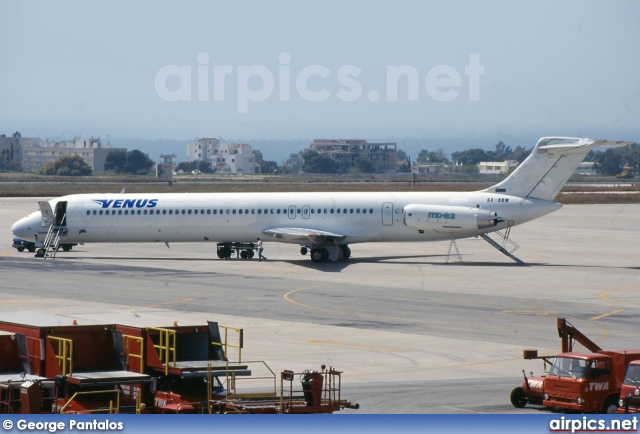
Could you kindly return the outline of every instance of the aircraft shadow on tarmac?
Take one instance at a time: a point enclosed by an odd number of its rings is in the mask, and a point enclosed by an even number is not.
[[[352,257],[348,260],[326,263],[315,263],[305,256],[295,260],[268,260],[268,263],[286,263],[325,272],[339,272],[351,265],[362,264],[386,263],[404,265],[458,266],[489,267],[562,267],[579,268],[583,267],[613,269],[624,269],[640,271],[640,267],[598,266],[588,265],[527,262],[520,264],[511,261],[505,262],[471,261],[463,258],[463,262],[453,258],[446,262],[447,255],[411,255]],[[112,260],[131,261],[186,262],[194,262],[207,261],[224,263],[228,262],[254,264],[259,262],[255,259],[242,259],[238,258],[222,259],[215,257],[166,257],[162,258],[134,257],[71,256],[67,254],[56,258],[56,260]]]

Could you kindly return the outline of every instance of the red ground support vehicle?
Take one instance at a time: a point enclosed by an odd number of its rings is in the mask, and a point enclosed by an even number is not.
[[[595,413],[599,412],[613,414],[617,412],[622,383],[629,362],[640,359],[640,350],[632,351],[602,351],[598,353],[578,353],[574,352],[562,353],[556,357],[550,371],[545,380],[545,398],[542,405],[556,409],[588,413]]]
[[[620,398],[618,412],[619,414],[636,413],[640,413],[640,361],[632,361],[628,367],[622,387],[621,385]]]
[[[517,388],[512,391],[511,400],[514,406],[523,407],[528,403],[540,403],[540,394],[542,394],[542,405],[554,409],[570,412],[599,413],[616,413],[622,384],[627,367],[633,360],[640,360],[640,350],[622,351],[605,351],[570,324],[563,318],[558,318],[557,323],[558,332],[562,342],[562,353],[552,357],[537,357],[536,351],[525,351],[525,358],[543,358],[546,364],[551,363],[547,376],[526,378],[521,388]],[[589,352],[573,352],[573,341],[581,343]]]

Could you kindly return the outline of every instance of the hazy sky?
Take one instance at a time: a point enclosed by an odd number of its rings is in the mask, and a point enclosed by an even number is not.
[[[149,1],[0,1],[0,133],[22,132],[26,136],[69,138],[79,134],[114,138],[185,139],[201,136],[244,138],[358,138],[461,137],[502,134],[517,136],[563,135],[640,141],[640,1],[503,1],[373,2],[191,1],[171,2]]]

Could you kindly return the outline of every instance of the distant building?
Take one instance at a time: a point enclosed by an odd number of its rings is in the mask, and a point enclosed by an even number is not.
[[[480,175],[481,174],[505,174],[509,172],[513,168],[518,166],[518,161],[504,161],[502,162],[480,162],[478,165]]]
[[[397,166],[396,143],[369,143],[365,140],[346,140],[324,139],[315,139],[310,146],[313,151],[330,156],[336,163],[337,172],[346,172],[354,163],[358,158],[363,158],[369,161],[378,172],[397,172]]]
[[[432,174],[439,173],[443,172],[446,167],[444,163],[430,163],[428,164],[414,164],[411,168],[411,173],[423,175],[426,174]]]
[[[217,173],[238,174],[249,174],[260,173],[260,164],[255,161],[255,155],[251,146],[245,143],[230,143],[232,144],[221,143],[217,138],[201,138],[195,143],[187,144],[186,148],[187,154],[187,161],[209,161]]]
[[[9,153],[13,155],[13,159],[17,161],[21,164],[23,164],[23,148],[27,146],[38,144],[40,143],[40,138],[35,138],[23,137],[19,132],[15,132],[12,136],[9,137],[4,134],[0,135],[0,152],[4,150]]]
[[[163,179],[172,179],[174,166],[173,159],[177,157],[175,154],[160,154],[162,161],[156,164],[156,177]]]
[[[104,147],[102,147],[100,138],[76,138],[72,140],[55,141],[49,140],[42,140],[38,138],[27,139],[22,147],[22,164],[25,172],[35,172],[46,163],[55,161],[63,156],[77,155],[81,156],[94,172],[104,172],[104,166],[108,153],[114,151],[127,152],[127,148],[112,148],[109,143]]]

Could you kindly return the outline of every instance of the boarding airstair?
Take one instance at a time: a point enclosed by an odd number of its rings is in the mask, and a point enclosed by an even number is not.
[[[53,211],[49,202],[43,201],[39,203],[42,216],[42,227],[48,227],[47,234],[41,246],[37,251],[36,256],[39,257],[54,259],[61,243],[61,236],[65,234],[67,230],[66,225],[66,202],[57,202],[55,214]]]
[[[481,234],[480,236],[491,245],[499,251],[520,265],[524,265],[524,262],[512,254],[519,248],[519,245],[510,239],[509,237],[512,225],[510,221],[508,226],[504,233],[501,231],[495,231],[494,234],[498,235],[502,240],[502,244],[500,244],[494,240],[490,238],[487,234]]]
[[[51,259],[55,259],[56,254],[60,246],[60,241],[61,229],[53,224],[51,224],[48,231],[42,247],[43,252],[38,251],[38,255],[45,259],[49,258]]]

